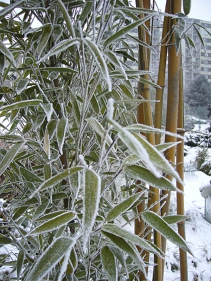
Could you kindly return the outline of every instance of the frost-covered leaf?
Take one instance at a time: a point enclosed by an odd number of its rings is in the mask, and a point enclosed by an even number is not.
[[[60,173],[59,173],[45,181],[41,184],[31,196],[31,198],[37,193],[41,190],[44,190],[57,184],[63,180],[64,179],[72,175],[73,174],[78,172],[84,169],[84,167],[80,166],[76,166],[78,167],[69,168]]]
[[[36,70],[43,71],[54,72],[63,73],[67,72],[65,73],[77,73],[77,71],[68,67],[41,67],[43,68],[37,68]]]
[[[132,154],[130,155],[125,158],[124,159],[122,163],[122,167],[124,167],[126,164],[127,166],[135,164],[140,161],[140,157],[136,156],[138,155]]]
[[[27,100],[21,101],[8,105],[4,106],[0,108],[0,111],[10,111],[16,109],[24,108],[30,106],[38,106],[41,102],[42,104],[42,100],[36,99],[30,99],[32,100]]]
[[[17,261],[17,281],[19,281],[21,274],[24,262],[24,259],[25,255],[23,250],[20,250],[18,254]]]
[[[93,5],[92,1],[88,2],[90,1],[86,1],[86,2],[81,13],[79,17],[79,19],[81,22],[82,25],[83,23],[87,17],[90,12],[92,8],[92,3]]]
[[[126,80],[128,80],[128,78],[125,70],[122,64],[119,60],[117,56],[112,51],[108,50],[104,52],[104,53],[112,64],[114,64],[120,71],[123,75]]]
[[[52,25],[49,23],[42,26],[42,33],[40,38],[39,39],[37,49],[38,57],[40,57],[45,47],[49,41],[49,39],[51,35],[52,29]]]
[[[44,176],[45,180],[47,180],[52,177],[52,173],[51,164],[46,164],[44,167]]]
[[[108,279],[108,280],[113,281],[117,281],[117,270],[116,261],[115,257],[111,251],[108,246],[104,246],[101,250],[101,254],[100,252],[101,257],[102,265],[105,273]]]
[[[18,81],[17,88],[16,90],[17,94],[18,95],[27,88],[28,82],[29,84],[29,79],[25,78],[26,79],[21,79]]]
[[[112,209],[111,210],[107,215],[106,219],[107,221],[111,221],[118,217],[118,216],[122,214],[126,211],[141,197],[142,193],[141,192],[133,195],[122,202],[118,204]]]
[[[28,208],[30,206],[24,206],[22,207],[21,207],[16,210],[15,211],[12,218],[14,221],[18,220]]]
[[[24,126],[22,130],[22,135],[25,135],[26,134],[32,129],[33,125],[31,122],[27,122]]]
[[[18,135],[14,135],[6,134],[4,135],[0,135],[0,141],[1,139],[4,140],[15,142],[24,142],[24,138]]]
[[[47,125],[47,128],[50,140],[52,137],[53,137],[57,127],[57,124],[58,120],[56,119],[51,120]]]
[[[0,10],[0,20],[3,19],[12,11],[18,6],[22,4],[22,3],[26,1],[24,0],[19,0],[21,1],[16,1],[12,4],[10,4],[3,9]]]
[[[172,182],[167,179],[163,177],[159,178],[155,177],[149,170],[144,168],[137,165],[133,165],[129,166],[126,166],[124,169],[125,173],[130,177],[134,179],[143,181],[148,184],[155,187],[160,189],[172,191],[176,191],[180,192],[173,184]]]
[[[34,281],[38,281],[43,280],[43,279],[51,270],[62,258],[69,249],[72,248],[76,241],[72,239],[67,237],[59,237],[54,240],[51,244],[44,252],[35,263],[35,264],[32,269],[29,273],[26,278],[26,280]]]
[[[46,115],[48,123],[51,119],[51,116],[53,112],[53,107],[52,103],[42,103],[41,105]]]
[[[169,142],[167,143],[162,143],[155,146],[158,151],[163,152],[170,148],[175,146],[179,144],[181,142]]]
[[[63,154],[63,147],[66,135],[67,127],[68,123],[68,119],[66,118],[62,118],[58,121],[56,130],[57,136],[57,141],[60,154]]]
[[[15,62],[12,54],[9,50],[0,39],[0,47],[1,53],[5,55],[15,66],[16,63]],[[0,12],[1,14],[2,9]]]
[[[44,138],[43,148],[48,158],[49,160],[51,156],[50,149],[50,143],[49,134],[47,129],[45,129]]]
[[[35,174],[28,170],[22,167],[20,167],[20,172],[22,176],[23,176],[26,181],[33,182],[42,182],[43,180]]]
[[[171,215],[163,217],[162,217],[164,221],[168,224],[172,224],[177,223],[186,219],[187,219],[187,216],[181,215]]]
[[[108,91],[110,92],[112,90],[112,86],[111,81],[108,70],[107,65],[103,57],[102,53],[98,47],[95,43],[87,39],[84,39],[84,42],[88,47],[91,52],[94,59],[102,75],[102,76],[105,80],[108,86]]]
[[[79,126],[81,117],[79,108],[78,103],[76,99],[74,94],[72,92],[71,94],[72,107],[73,115],[74,115],[76,124]]]
[[[67,223],[75,218],[75,213],[70,211],[71,212],[65,212],[54,217],[55,218],[48,219],[48,220],[37,227],[31,232],[30,231],[29,235],[37,235],[37,234],[49,232],[59,228],[60,227],[67,224]]]
[[[100,137],[103,138],[105,134],[105,131],[101,124],[98,121],[98,120],[93,117],[89,117],[91,118],[87,118],[86,120],[92,128],[97,134],[99,134]],[[112,144],[112,138],[111,140],[110,136],[107,135],[106,137],[106,141],[109,146]]]
[[[162,217],[158,216],[156,213],[149,211],[145,211],[142,215],[143,220],[147,223],[154,229],[159,232],[163,236],[177,246],[186,251],[192,255],[193,255],[191,251],[183,238],[177,233],[164,221]]]
[[[143,160],[151,172],[158,178],[160,177],[160,173],[157,170],[154,164],[150,159],[150,157],[148,153],[139,140],[131,133],[125,128],[122,127],[117,123],[113,120],[109,120],[109,121],[118,132],[118,135],[119,137],[122,141],[132,152]]]
[[[58,216],[67,212],[68,211],[59,210],[61,211],[57,211],[49,213],[43,216],[36,219],[38,221],[42,221],[52,219]]]
[[[24,144],[24,142],[20,142],[22,143],[17,143],[15,144],[11,147],[10,148],[2,160],[0,164],[0,174],[1,176],[4,172],[9,166],[14,159],[17,154],[23,146]]]
[[[113,243],[111,244],[113,244],[130,256],[139,268],[143,273],[146,277],[145,265],[138,252],[135,246],[134,246],[127,242],[122,238],[113,234],[102,230],[103,235]]]
[[[0,74],[2,75],[4,71],[5,65],[5,55],[4,54],[0,52]]]
[[[73,27],[71,18],[68,11],[65,6],[63,2],[61,0],[57,0],[58,4],[59,7],[63,15],[65,22],[66,20],[66,24],[68,31],[69,31],[71,36],[74,38],[75,36],[75,32],[74,27]]]
[[[103,226],[102,229],[103,232],[107,232],[111,234],[115,235],[118,237],[120,237],[127,241],[144,249],[159,256],[161,256],[162,252],[158,249],[157,250],[153,247],[145,240],[134,234],[116,225],[112,224],[107,224]]]
[[[2,234],[0,234],[0,245],[10,244],[13,243],[13,240],[10,238]]]
[[[187,15],[190,13],[191,7],[191,0],[183,0],[183,10],[186,16]]]
[[[44,200],[37,208],[33,215],[33,219],[35,220],[41,216],[42,216],[42,215],[46,210],[49,205],[49,200]]]
[[[94,171],[90,169],[86,169],[84,172],[84,188],[83,209],[83,219],[82,223],[83,229],[83,246],[84,252],[86,252],[86,248],[90,233],[91,233],[97,214],[99,205],[100,197],[101,183],[101,179],[99,175]]]
[[[66,39],[62,41],[61,41],[56,45],[45,55],[37,62],[39,63],[44,60],[49,58],[50,57],[54,55],[56,55],[66,50],[73,45],[75,45],[79,44],[79,40],[77,39]]]
[[[176,181],[182,182],[180,176],[169,162],[164,156],[163,154],[158,151],[155,147],[142,136],[139,134],[133,133],[133,134],[142,145],[147,152],[151,161],[154,165],[156,168],[169,175],[170,175],[176,179],[178,180]]]

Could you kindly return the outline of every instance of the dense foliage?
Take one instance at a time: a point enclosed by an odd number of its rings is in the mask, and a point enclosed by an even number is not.
[[[10,5],[2,4],[3,8],[0,12],[0,33],[1,39],[0,68],[2,84],[0,113],[3,120],[1,137],[2,147],[0,151],[1,197],[12,193],[9,201],[5,200],[1,208],[3,223],[1,227],[0,244],[13,244],[19,251],[11,264],[11,252],[0,259],[5,266],[9,261],[11,272],[8,278],[21,280],[136,280],[138,271],[146,272],[144,263],[140,256],[138,248],[163,257],[163,253],[154,245],[128,231],[124,226],[129,226],[135,218],[141,217],[146,223],[186,251],[190,252],[185,242],[169,225],[183,219],[183,217],[169,217],[163,218],[147,209],[141,214],[137,213],[136,206],[143,200],[148,200],[147,188],[142,187],[144,183],[166,190],[177,190],[173,183],[163,177],[162,173],[170,175],[180,181],[178,175],[162,154],[172,143],[156,147],[151,145],[140,132],[155,132],[155,129],[137,124],[135,110],[139,102],[144,102],[139,95],[135,86],[145,71],[130,68],[126,62],[135,60],[133,52],[128,43],[128,32],[138,26],[144,26],[145,21],[153,17],[153,12],[136,9],[129,6],[128,1],[63,1],[59,0],[43,1],[28,1],[20,0]],[[137,38],[130,35],[130,40],[138,42]],[[151,85],[151,81],[143,81]],[[143,13],[143,19],[138,17]],[[140,186],[143,191],[138,192]]]

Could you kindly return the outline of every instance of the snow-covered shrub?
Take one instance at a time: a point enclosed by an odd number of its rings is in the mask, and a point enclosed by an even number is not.
[[[157,214],[147,209],[141,213],[137,213],[137,205],[144,201],[148,202],[143,184],[147,184],[156,188],[175,191],[175,185],[161,175],[168,174],[181,183],[179,176],[157,147],[150,144],[140,132],[155,132],[154,128],[140,126],[137,122],[134,110],[142,100],[133,83],[139,81],[145,71],[131,69],[126,60],[134,61],[132,51],[127,43],[127,33],[153,17],[153,13],[145,14],[143,20],[139,18],[140,11],[129,8],[123,1],[25,1],[21,0],[10,5],[0,11],[0,18],[7,28],[0,41],[1,53],[2,94],[4,98],[0,105],[0,112],[10,125],[0,137],[11,149],[0,150],[1,157],[0,174],[5,176],[0,191],[6,193],[14,189],[15,195],[6,207],[2,206],[6,234],[0,236],[0,244],[13,244],[17,252],[13,260],[8,256],[12,270],[18,280],[38,281],[43,280],[102,280],[135,279],[141,270],[146,276],[146,264],[140,256],[140,248],[160,257],[165,255],[147,240],[121,227],[123,221],[128,224],[127,217],[135,210],[134,218],[142,219],[144,223],[157,231],[183,249],[190,252],[185,242],[170,226],[172,218],[167,216],[163,219]],[[184,218],[173,217],[174,223]],[[39,23],[38,27],[33,26],[34,19]],[[151,81],[143,83],[157,87]],[[21,61],[21,65],[16,68],[16,61]],[[137,37],[129,39],[137,42]]]

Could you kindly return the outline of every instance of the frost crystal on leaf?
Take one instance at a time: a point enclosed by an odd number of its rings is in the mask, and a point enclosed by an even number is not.
[[[114,99],[113,98],[109,98],[107,105],[107,119],[110,120],[113,118],[114,106]]]

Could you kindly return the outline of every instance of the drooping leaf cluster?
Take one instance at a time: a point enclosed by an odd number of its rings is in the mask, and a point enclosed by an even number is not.
[[[139,132],[156,131],[152,128],[137,126],[135,110],[138,104],[145,101],[138,95],[136,85],[144,71],[130,68],[129,61],[135,61],[134,50],[130,48],[128,38],[137,42],[137,38],[127,35],[133,28],[144,25],[145,21],[153,17],[153,12],[131,8],[127,1],[64,1],[58,0],[38,1],[17,1],[13,4],[4,6],[0,13],[0,30],[1,42],[0,64],[2,86],[1,91],[0,117],[4,120],[1,125],[2,133],[0,137],[2,144],[0,151],[1,196],[11,195],[2,207],[2,219],[0,244],[13,244],[20,252],[13,261],[11,270],[16,272],[17,280],[116,280],[121,279],[134,280],[139,269],[145,274],[145,264],[138,251],[138,247],[163,257],[163,253],[154,245],[124,229],[122,225],[128,225],[138,215],[147,223],[183,249],[190,252],[184,240],[170,227],[171,219],[165,220],[149,210],[137,215],[136,205],[146,199],[144,192],[137,192],[139,188],[138,180],[160,189],[177,190],[175,186],[161,174],[170,174],[180,182],[178,175],[161,153],[173,143],[157,147],[152,146]],[[185,218],[174,218],[174,223]],[[144,17],[140,20],[139,13],[144,13]],[[5,263],[9,258],[10,252],[4,259]],[[152,85],[156,86],[150,81],[144,81]]]

